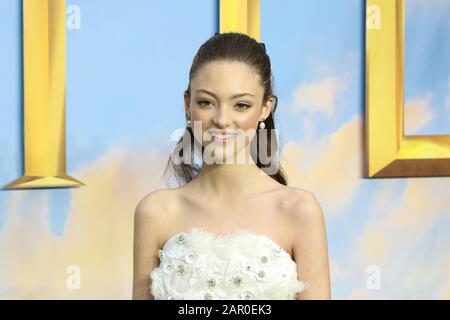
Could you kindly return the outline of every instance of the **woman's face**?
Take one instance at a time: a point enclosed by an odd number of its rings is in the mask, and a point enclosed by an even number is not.
[[[262,104],[264,90],[260,82],[260,77],[253,68],[242,62],[221,60],[207,63],[200,68],[195,76],[191,81],[191,96],[185,94],[185,110],[191,122],[196,140],[206,147],[212,143],[214,148],[226,148],[228,154],[231,145],[233,153],[238,152],[243,146],[239,147],[235,142],[237,137],[242,137],[242,133],[246,133],[247,137],[251,129],[255,130],[261,121],[265,120],[269,115],[274,100],[271,96],[266,103]],[[202,137],[198,137],[194,125],[201,124],[201,131]],[[245,138],[244,146],[247,147],[252,138]],[[226,137],[216,132],[227,132]],[[232,135],[236,133],[240,135]]]

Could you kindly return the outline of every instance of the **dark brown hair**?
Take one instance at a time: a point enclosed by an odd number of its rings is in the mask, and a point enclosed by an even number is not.
[[[189,83],[186,92],[190,96],[191,92],[190,83],[195,76],[201,66],[208,62],[222,60],[227,60],[243,62],[253,67],[255,71],[259,74],[264,89],[263,100],[263,105],[271,96],[277,99],[273,106],[269,116],[264,120],[267,133],[267,149],[265,154],[271,159],[273,158],[270,141],[273,141],[276,153],[278,148],[275,133],[274,119],[274,113],[278,103],[278,99],[273,93],[273,78],[270,59],[266,52],[264,44],[245,34],[236,32],[228,32],[226,33],[217,33],[201,45],[193,60],[189,75]],[[187,183],[197,175],[202,167],[194,164],[194,134],[190,126],[186,126],[183,136],[177,142],[177,147],[185,138],[190,140],[191,160],[189,164],[183,161],[179,164],[174,164],[169,158],[164,174],[165,175],[170,165],[178,183]],[[269,176],[283,185],[287,185],[287,180],[279,163],[278,164],[276,173]],[[255,164],[263,170],[267,167],[271,167],[271,162],[265,165],[261,163],[258,150],[257,152]],[[259,126],[256,129],[256,148],[259,148],[258,138],[259,134]],[[174,148],[175,152],[179,152],[179,156],[183,157],[183,149]],[[202,155],[204,150],[204,146],[202,146]],[[186,113],[186,120],[189,120]]]

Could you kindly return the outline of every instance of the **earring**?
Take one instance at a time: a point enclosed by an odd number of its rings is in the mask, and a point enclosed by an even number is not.
[[[259,125],[260,130],[261,129],[264,129],[265,128],[265,124],[264,121],[261,121]]]
[[[190,127],[191,125],[191,120],[188,120],[187,122],[187,126]]]

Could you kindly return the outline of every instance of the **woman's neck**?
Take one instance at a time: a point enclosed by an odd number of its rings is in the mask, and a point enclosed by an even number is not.
[[[197,186],[202,195],[212,195],[216,200],[218,196],[224,200],[240,199],[247,193],[251,193],[255,186],[261,186],[264,180],[264,176],[268,176],[254,163],[249,163],[245,164],[204,164],[201,169],[198,175],[194,177],[191,183],[197,184]]]

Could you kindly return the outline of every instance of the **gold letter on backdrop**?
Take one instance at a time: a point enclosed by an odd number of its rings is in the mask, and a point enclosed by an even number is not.
[[[260,0],[220,0],[220,33],[231,32],[237,32],[244,33],[260,42]]]
[[[65,0],[23,0],[23,54],[24,72],[23,76],[24,88],[24,176],[5,186],[6,189],[19,189],[65,187],[76,187],[84,184],[66,174],[65,120],[66,60],[66,11]]]
[[[366,144],[367,174],[369,177],[450,176],[450,135],[404,135],[404,0],[367,0],[366,49]]]

